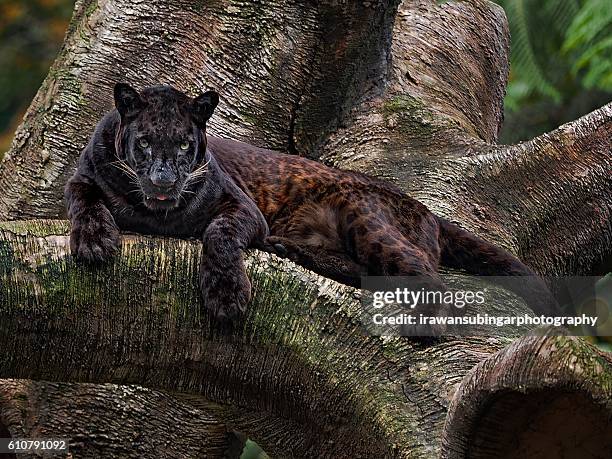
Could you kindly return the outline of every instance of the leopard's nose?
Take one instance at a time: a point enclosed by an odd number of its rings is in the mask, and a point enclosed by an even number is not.
[[[162,188],[169,188],[173,186],[176,182],[176,176],[168,174],[154,174],[151,178],[151,182],[156,186]]]

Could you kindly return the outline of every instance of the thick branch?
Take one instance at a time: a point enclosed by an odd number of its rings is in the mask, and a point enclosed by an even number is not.
[[[0,225],[0,314],[3,318],[0,327],[0,378],[23,378],[59,381],[133,383],[192,395],[183,399],[202,407],[231,428],[244,431],[271,452],[313,457],[342,457],[347,450],[366,456],[430,457],[437,450],[447,407],[457,384],[474,365],[509,342],[513,337],[447,339],[428,346],[408,339],[367,336],[356,291],[265,254],[253,253],[246,260],[255,293],[245,320],[233,336],[220,336],[202,315],[196,280],[200,243],[126,236],[119,259],[100,269],[76,265],[68,255],[67,223],[35,221]],[[501,315],[528,312],[515,298],[499,294],[500,302],[491,306]],[[575,355],[581,365],[590,365],[589,352]],[[209,402],[223,404],[210,409]]]
[[[0,431],[14,438],[63,439],[68,440],[68,450],[64,457],[94,458],[99,457],[146,458],[172,457],[177,458],[210,457],[222,457],[229,446],[225,425],[208,412],[179,401],[166,394],[141,387],[106,384],[77,384],[42,382],[23,380],[0,380]]]
[[[453,386],[471,366],[509,340],[470,339],[463,341],[448,340],[430,348],[405,340],[370,337],[360,323],[360,307],[355,291],[265,254],[253,254],[247,259],[254,295],[247,318],[234,337],[219,336],[201,314],[196,278],[200,245],[194,242],[136,237],[125,237],[120,258],[110,266],[97,270],[75,265],[68,255],[67,223],[37,221],[4,225],[0,235],[0,282],[4,287],[0,297],[0,345],[4,351],[0,356],[0,377],[92,382],[136,383],[177,392],[193,393],[219,403],[230,403],[240,411],[229,416],[238,427],[254,413],[267,413],[274,422],[250,424],[247,430],[254,439],[274,451],[273,439],[296,435],[304,440],[294,444],[292,453],[299,456],[333,455],[349,448],[357,454],[375,455],[419,453],[423,457],[436,443]],[[266,430],[270,423],[277,426],[273,433]]]
[[[502,117],[502,97],[506,83],[508,38],[502,9],[488,1],[448,2],[441,6],[429,1],[401,3],[393,26],[387,82],[381,91],[365,94],[344,121],[344,126],[330,135],[321,151],[321,160],[339,167],[363,171],[394,182],[408,193],[426,203],[433,211],[518,254],[543,274],[584,274],[612,250],[612,104],[529,142],[511,146],[502,146],[494,144]]]
[[[451,217],[465,227],[520,254],[521,258],[541,272],[551,275],[566,275],[588,273],[591,267],[612,251],[612,143],[612,103],[594,112],[526,143],[513,146],[489,146],[482,148],[481,154],[438,160],[416,180],[411,181],[415,193],[439,214]]]
[[[612,451],[612,425],[609,420],[612,415],[612,361],[611,356],[597,353],[582,339],[567,337],[541,337],[531,336],[514,342],[511,346],[481,362],[463,379],[451,402],[443,434],[443,458],[485,458],[490,457],[525,458],[563,457],[570,454],[579,457],[608,457]]]

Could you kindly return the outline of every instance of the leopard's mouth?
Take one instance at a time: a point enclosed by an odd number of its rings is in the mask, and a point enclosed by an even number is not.
[[[143,201],[145,206],[150,209],[157,210],[161,209],[165,210],[173,208],[178,206],[181,200],[182,188],[182,184],[178,183],[171,187],[165,187],[153,186],[147,183],[141,187]]]
[[[151,195],[145,195],[144,199],[144,203],[148,208],[153,209],[167,209],[175,207],[178,205],[178,199],[168,194],[159,193],[155,193]]]

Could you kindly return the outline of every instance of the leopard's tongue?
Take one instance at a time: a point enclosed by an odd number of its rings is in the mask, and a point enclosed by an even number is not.
[[[156,196],[156,199],[163,201],[167,200],[168,198],[168,196],[166,195],[160,194]]]

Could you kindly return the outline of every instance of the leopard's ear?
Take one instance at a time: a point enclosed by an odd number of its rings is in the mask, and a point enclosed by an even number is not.
[[[210,90],[195,98],[192,103],[192,116],[196,125],[203,128],[210,117],[211,117],[219,101],[219,96],[217,92]]]
[[[115,105],[122,118],[132,116],[138,113],[146,105],[136,90],[126,83],[117,83],[114,88],[114,95]]]

